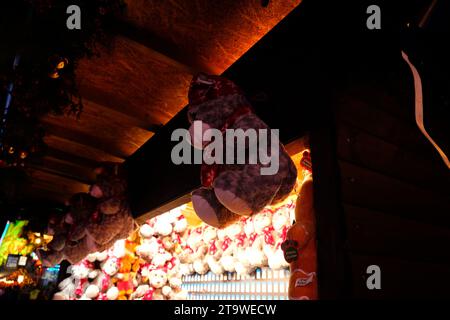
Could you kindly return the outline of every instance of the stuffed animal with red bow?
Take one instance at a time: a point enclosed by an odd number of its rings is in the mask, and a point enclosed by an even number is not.
[[[247,143],[242,149],[235,143],[237,139],[233,137],[233,164],[222,164],[214,163],[210,165],[203,163],[201,171],[202,188],[195,190],[192,194],[192,201],[195,212],[206,223],[219,229],[239,220],[243,216],[250,216],[261,211],[264,207],[278,203],[285,199],[295,186],[297,174],[296,167],[280,142],[272,134],[270,129],[254,112],[250,104],[240,89],[231,81],[222,77],[200,74],[193,78],[189,91],[189,98],[188,117],[191,124],[190,133],[191,144],[196,148],[203,149],[203,153],[215,157],[215,152],[222,152],[223,163],[228,158],[230,151],[230,146],[226,138],[231,129],[242,129],[245,133],[255,129],[257,134],[266,129],[267,150],[262,150],[260,140],[258,144],[257,155],[254,154],[255,149]],[[212,147],[214,141],[208,141],[207,134],[208,129],[216,129],[222,131],[222,150],[217,150]],[[278,167],[269,172],[273,163],[260,160],[261,153],[272,159],[278,159]],[[244,164],[238,164],[236,150],[244,153]]]

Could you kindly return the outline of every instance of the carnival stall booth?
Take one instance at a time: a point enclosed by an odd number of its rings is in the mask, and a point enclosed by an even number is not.
[[[265,207],[262,211],[251,216],[242,217],[222,228],[215,228],[199,218],[191,201],[136,225],[130,236],[116,241],[111,247],[101,252],[91,253],[68,269],[70,275],[58,285],[60,291],[55,294],[54,299],[91,300],[149,300],[190,299],[203,300],[226,299],[234,300],[257,299],[317,299],[316,261],[314,231],[314,221],[311,210],[312,196],[311,165],[309,155],[303,140],[298,140],[291,149],[301,150],[292,156],[292,160],[297,164],[298,174],[295,187],[286,199],[275,205]],[[298,249],[302,249],[301,259]]]

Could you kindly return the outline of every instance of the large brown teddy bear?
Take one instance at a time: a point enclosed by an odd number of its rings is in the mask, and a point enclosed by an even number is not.
[[[86,193],[77,193],[68,201],[69,211],[65,216],[55,216],[50,219],[47,233],[53,235],[53,239],[48,246],[49,250],[40,252],[41,258],[45,266],[50,266],[59,263],[65,259],[72,263],[76,263],[82,259],[86,255],[85,253],[95,248],[95,244],[92,238],[89,238],[87,234],[87,226],[91,221],[93,213],[96,211],[97,203],[96,199]]]
[[[266,206],[282,201],[289,195],[296,183],[297,171],[293,162],[279,141],[275,139],[278,149],[279,168],[276,173],[268,175],[261,174],[261,169],[270,165],[264,163],[258,158],[256,163],[250,164],[249,152],[247,152],[245,164],[237,164],[237,160],[232,164],[216,164],[210,165],[202,164],[202,187],[192,193],[192,201],[194,209],[199,217],[209,225],[220,228],[228,225],[236,221],[243,216],[249,216],[260,211]],[[188,117],[191,124],[190,133],[191,143],[197,148],[205,149],[207,145],[202,137],[205,131],[210,128],[219,129],[223,134],[228,129],[257,130],[266,129],[268,133],[267,144],[267,156],[276,156],[271,154],[271,130],[253,111],[251,106],[239,88],[232,82],[222,77],[200,74],[193,78],[189,91]],[[226,143],[225,133],[223,137],[223,145],[229,147]],[[201,127],[200,133],[195,129]],[[250,147],[246,145],[246,152]],[[235,161],[237,156],[233,154]],[[225,152],[230,152],[227,148]]]
[[[48,246],[49,250],[39,252],[44,265],[49,266],[57,264],[66,259],[72,264],[76,264],[90,253],[110,248],[117,240],[127,238],[134,228],[134,222],[129,207],[126,195],[127,188],[126,181],[117,164],[109,163],[104,163],[102,167],[96,170],[97,176],[95,184],[91,186],[90,193],[80,193],[73,196],[69,202],[70,210],[64,217],[53,217],[49,222],[49,234],[53,234],[53,239]]]
[[[129,234],[133,231],[134,225],[134,221],[131,214],[126,193],[127,191],[127,185],[124,173],[121,172],[119,164],[113,163],[104,163],[102,167],[97,170],[97,180],[95,184],[91,186],[90,194],[99,200],[98,208],[99,218],[95,221],[87,226],[87,232],[94,240],[97,247],[97,251],[102,251],[112,246],[116,240],[127,238]]]

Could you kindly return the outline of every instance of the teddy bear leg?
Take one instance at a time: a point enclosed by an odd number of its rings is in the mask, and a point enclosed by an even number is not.
[[[261,175],[260,169],[260,165],[248,165],[243,171],[227,171],[223,172],[214,180],[213,185],[215,194],[220,203],[233,212],[240,215],[249,216],[260,211],[266,206],[270,204],[280,188],[281,182],[281,178],[278,174],[272,175]]]
[[[240,216],[235,214],[227,209],[219,202],[214,193],[211,189],[203,188],[195,190],[192,194],[192,201],[194,209],[197,215],[207,224],[217,228],[221,228],[226,226],[238,220]]]

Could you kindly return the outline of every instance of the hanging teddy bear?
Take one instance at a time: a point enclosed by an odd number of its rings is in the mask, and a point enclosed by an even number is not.
[[[96,183],[90,187],[90,195],[98,200],[98,205],[96,215],[87,226],[87,232],[94,240],[97,247],[97,251],[102,251],[112,246],[117,240],[127,238],[134,228],[134,223],[128,203],[126,194],[127,188],[126,180],[122,171],[118,163],[104,163],[101,168],[96,169],[97,176]]]
[[[49,243],[47,251],[39,250],[38,253],[45,267],[59,264],[62,260],[66,260],[73,264],[77,263],[82,259],[90,252],[95,249],[95,244],[94,239],[87,234],[87,227],[97,204],[96,199],[85,193],[76,193],[67,203],[69,206],[69,212],[61,217],[53,217],[49,220],[48,233],[53,235],[53,240]]]
[[[38,253],[45,266],[52,266],[59,263],[65,259],[74,265],[90,253],[103,251],[113,246],[117,240],[127,238],[134,228],[134,223],[126,196],[127,184],[123,173],[117,163],[104,163],[101,167],[96,170],[97,175],[96,182],[91,187],[90,193],[79,193],[74,195],[69,202],[70,210],[60,221],[50,221],[50,228],[54,233],[54,240],[50,242],[48,251],[42,251]]]
[[[203,74],[199,74],[192,79],[188,95],[189,99],[188,117],[191,124],[190,133],[191,142],[196,148],[205,149],[208,143],[204,141],[204,132],[210,128],[221,130],[222,134],[228,129],[241,129],[245,132],[249,129],[258,130],[263,129],[267,130],[267,157],[278,157],[279,164],[277,173],[265,175],[261,174],[261,170],[270,166],[257,159],[256,164],[250,164],[249,146],[245,147],[246,155],[245,164],[236,164],[237,155],[233,154],[234,164],[222,164],[202,165],[202,188],[195,190],[192,194],[192,201],[195,212],[205,223],[218,228],[224,227],[236,221],[242,216],[249,216],[258,212],[268,205],[275,204],[286,198],[295,186],[297,175],[296,167],[282,145],[277,140],[278,154],[271,154],[271,144],[273,140],[270,129],[252,110],[251,106],[240,89],[232,82],[222,77]],[[223,145],[227,145],[224,137]]]

